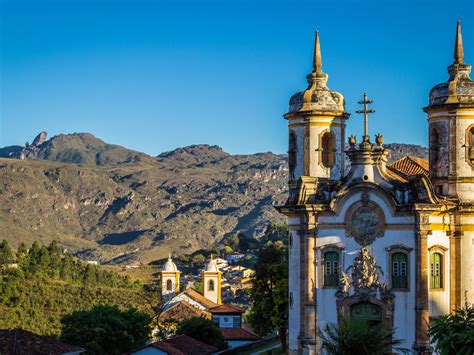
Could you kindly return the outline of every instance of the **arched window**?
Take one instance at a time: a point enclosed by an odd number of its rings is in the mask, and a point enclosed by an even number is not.
[[[391,274],[392,280],[391,287],[395,289],[408,289],[408,261],[407,254],[401,252],[397,252],[392,254],[392,265]]]
[[[472,163],[474,163],[474,126],[470,128],[467,133],[466,146],[468,146],[468,157],[467,155],[468,160]]]
[[[172,282],[172,280],[168,279],[166,282],[166,289],[169,291],[171,291],[173,287]]]
[[[321,140],[321,161],[324,167],[331,167],[334,165],[335,161],[335,141],[334,137],[331,132],[325,132],[322,137]]]
[[[290,180],[294,180],[295,176],[295,170],[297,163],[297,139],[296,135],[293,130],[292,132],[291,130],[289,137],[289,143],[288,158],[289,172],[289,176]]]
[[[337,287],[339,284],[339,253],[333,251],[329,251],[324,253],[324,287]]]
[[[438,132],[436,128],[431,129],[430,140],[430,149],[429,154],[430,166],[434,167],[437,163],[439,159],[440,151],[440,147],[439,136]]]
[[[214,291],[215,287],[214,282],[214,280],[209,280],[208,285],[208,291]]]
[[[431,289],[438,289],[443,288],[444,276],[444,267],[443,256],[444,255],[439,252],[435,252],[431,254],[431,263],[430,267],[431,275]]]

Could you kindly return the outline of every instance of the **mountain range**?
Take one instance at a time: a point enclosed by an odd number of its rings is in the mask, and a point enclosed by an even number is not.
[[[208,247],[230,234],[241,232],[256,238],[262,235],[267,224],[284,220],[272,206],[285,202],[287,190],[287,172],[286,156],[269,152],[246,155],[230,155],[220,147],[203,144],[189,146],[152,156],[117,145],[109,144],[88,133],[61,134],[46,140],[46,133],[42,132],[31,144],[0,148],[0,239],[6,239],[15,246],[24,241],[29,246],[34,239],[45,244],[56,238],[64,248],[85,258],[102,262],[121,263],[137,260],[145,263],[165,257],[170,252],[181,254]],[[391,161],[410,155],[427,158],[427,149],[418,145],[386,144],[386,148],[392,151]]]

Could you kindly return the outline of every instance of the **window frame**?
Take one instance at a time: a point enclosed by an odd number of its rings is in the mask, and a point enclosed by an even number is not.
[[[207,284],[207,291],[210,292],[214,292],[215,290],[215,283],[213,279],[210,279]],[[212,289],[211,287],[212,284]]]
[[[389,271],[387,279],[388,279],[389,288],[397,292],[410,292],[411,278],[411,262],[410,260],[412,248],[406,246],[401,244],[396,244],[398,245],[393,245],[386,248],[388,255],[388,266],[387,270]],[[406,258],[406,266],[405,264],[406,272],[406,288],[398,287],[394,287],[393,277],[394,271],[394,265],[393,258],[395,254],[404,254]],[[399,273],[401,270],[401,265],[399,265]]]
[[[288,159],[289,179],[290,181],[295,179],[295,172],[297,167],[297,163],[298,141],[296,132],[294,130],[290,130],[289,136],[288,151]]]
[[[320,133],[319,140],[319,149],[318,147],[319,155],[319,164],[323,167],[327,169],[330,169],[335,166],[336,162],[336,153],[337,151],[336,146],[337,142],[335,134],[330,129],[326,129]],[[331,137],[332,147],[330,147],[331,151],[329,153],[330,155],[328,164],[323,163],[323,157],[325,153],[326,155],[326,151],[323,144],[324,143],[324,139],[326,135],[330,135]]]
[[[468,126],[465,131],[465,145],[464,143],[465,151],[465,161],[472,167],[474,167],[474,160],[471,160],[469,157],[469,151],[471,147],[474,147],[474,142],[471,142],[470,135],[471,137],[471,130],[474,130],[474,124],[472,124]]]
[[[339,287],[340,283],[340,277],[343,271],[342,252],[344,248],[340,246],[336,245],[328,245],[321,248],[320,252],[321,258],[320,266],[321,272],[320,271],[321,277],[321,284],[322,288],[327,289],[335,289]],[[337,285],[327,285],[326,282],[326,253],[335,253],[338,258],[336,267],[338,272],[337,275]],[[331,265],[332,272],[334,272],[334,264]]]
[[[428,286],[430,291],[435,291],[433,292],[441,291],[441,292],[445,290],[446,282],[446,256],[448,249],[440,245],[436,245],[429,248],[429,284]],[[440,276],[440,287],[433,287],[433,260],[434,254],[439,254],[441,258],[440,261],[440,267],[439,269],[440,273],[439,278]]]

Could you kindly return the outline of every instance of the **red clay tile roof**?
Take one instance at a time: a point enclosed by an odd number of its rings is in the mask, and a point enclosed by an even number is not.
[[[180,301],[173,305],[169,308],[164,311],[161,316],[161,319],[174,319],[178,321],[195,317],[203,317],[209,319],[211,317],[209,313],[201,310],[196,307],[192,306],[191,304],[186,301]]]
[[[235,306],[227,304],[223,304],[216,307],[214,307],[208,310],[213,314],[224,313],[238,313],[240,314],[245,312],[242,308]]]
[[[22,329],[2,329],[0,332],[0,354],[5,355],[21,355],[25,354],[32,355],[42,355],[46,354],[51,355],[59,355],[64,353],[83,350],[82,348],[62,343],[45,336],[41,336]]]
[[[218,349],[212,346],[206,344],[186,335],[180,335],[166,340],[153,343],[149,345],[164,351],[171,355],[206,355],[211,354],[217,351]]]
[[[429,164],[427,160],[426,160],[411,156],[407,156],[403,158],[396,161],[387,167],[390,172],[395,174],[397,179],[404,182],[408,181],[407,178],[415,176],[429,176]]]
[[[158,342],[148,345],[165,352],[169,355],[185,355],[185,353],[175,348],[174,346],[163,341]]]
[[[202,304],[205,307],[209,309],[217,306],[219,305],[211,301],[206,298],[201,294],[195,290],[191,288],[187,288],[184,292],[191,298],[197,302]]]
[[[258,340],[262,338],[256,334],[252,331],[248,329],[242,328],[219,328],[224,337],[225,340]]]

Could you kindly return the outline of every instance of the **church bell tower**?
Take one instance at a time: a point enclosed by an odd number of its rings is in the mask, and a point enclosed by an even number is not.
[[[474,84],[469,75],[471,71],[471,65],[464,63],[464,55],[460,23],[458,20],[456,32],[454,51],[454,61],[448,68],[449,77],[448,82],[435,85],[430,92],[429,105],[423,110],[428,114],[429,130],[429,162],[430,176],[438,196],[443,196],[463,202],[474,202]]]
[[[177,268],[176,264],[172,261],[171,254],[170,254],[166,262],[163,267],[161,274],[161,295],[164,300],[168,300],[173,297],[179,292],[180,288],[180,272]]]
[[[289,182],[295,182],[302,176],[309,176],[323,179],[340,180],[344,173],[344,163],[345,123],[349,116],[344,107],[344,97],[339,93],[328,89],[327,85],[328,75],[322,71],[322,60],[319,35],[316,31],[313,58],[313,70],[307,77],[308,86],[306,90],[294,94],[290,99],[289,110],[284,116],[288,121],[289,133]]]
[[[284,116],[288,121],[289,137],[288,161],[289,165],[289,199],[280,211],[288,216],[289,242],[289,331],[288,342],[290,354],[300,354],[299,350],[304,349],[305,353],[314,353],[317,348],[316,302],[314,288],[316,276],[316,223],[314,210],[301,200],[306,196],[313,196],[320,186],[329,185],[343,178],[345,170],[345,155],[344,150],[346,121],[350,115],[345,111],[344,98],[340,93],[330,90],[327,86],[328,75],[322,71],[322,60],[319,33],[316,31],[313,58],[313,71],[307,75],[308,88],[291,96],[289,110]]]

